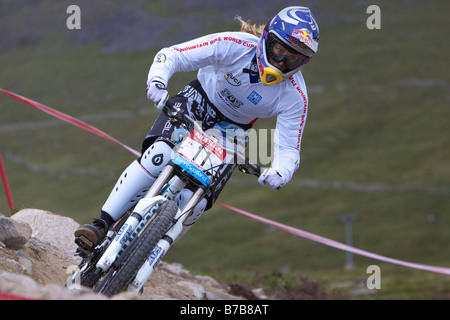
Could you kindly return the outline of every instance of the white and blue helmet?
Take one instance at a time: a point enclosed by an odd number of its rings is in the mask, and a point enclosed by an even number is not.
[[[300,70],[312,57],[318,51],[319,37],[319,28],[309,8],[305,7],[294,6],[286,8],[276,15],[266,26],[257,48],[257,58],[259,71],[262,82],[266,85],[270,85],[281,82]],[[283,62],[285,69],[282,71],[269,62],[269,58],[277,62]],[[280,44],[283,50],[277,52],[274,48],[280,48]]]

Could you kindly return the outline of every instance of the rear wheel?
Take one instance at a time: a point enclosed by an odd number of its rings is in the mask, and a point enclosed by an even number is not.
[[[138,237],[136,237],[126,251],[122,253],[117,261],[113,263],[111,268],[96,290],[96,292],[107,296],[111,296],[125,290],[132,281],[141,267],[144,263],[158,242],[173,224],[174,218],[177,212],[178,208],[174,201],[168,200],[163,203],[156,212],[154,218]]]

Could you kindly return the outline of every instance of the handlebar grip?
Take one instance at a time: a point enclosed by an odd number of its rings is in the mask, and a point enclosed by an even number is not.
[[[258,165],[254,165],[256,164],[249,163],[250,166],[254,171],[258,177],[261,175],[261,167]]]

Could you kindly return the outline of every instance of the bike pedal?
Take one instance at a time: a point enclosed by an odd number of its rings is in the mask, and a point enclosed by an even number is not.
[[[79,247],[77,247],[76,252],[75,250],[74,256],[78,256],[84,259],[84,258],[88,257],[88,254],[83,250]]]
[[[83,235],[81,235],[75,238],[75,242],[79,247],[82,250],[87,253],[90,253],[94,248],[94,243],[87,238]]]

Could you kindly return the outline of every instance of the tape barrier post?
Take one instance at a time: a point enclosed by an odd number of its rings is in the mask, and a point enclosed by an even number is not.
[[[14,210],[14,205],[12,196],[7,177],[6,172],[6,171],[2,158],[1,153],[0,156],[0,174],[5,192],[9,208],[11,212]]]
[[[450,275],[450,268],[438,267],[431,266],[402,261],[369,252],[343,244],[333,240],[323,237],[295,228],[270,220],[220,202],[216,201],[216,204],[220,205],[228,209],[265,224],[272,226],[301,237],[318,242],[331,247],[386,262],[416,269],[449,275]],[[0,88],[0,91],[22,102],[45,112],[55,117],[63,120],[118,144],[139,157],[140,153],[100,130],[72,117],[34,101],[16,94]]]

